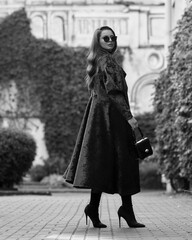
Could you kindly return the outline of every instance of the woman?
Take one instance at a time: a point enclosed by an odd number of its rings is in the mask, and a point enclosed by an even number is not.
[[[87,188],[91,189],[90,203],[86,207],[84,211],[86,216],[86,223],[88,215],[91,220],[95,228],[103,228],[108,227],[100,221],[98,211],[101,196],[102,192],[113,194],[116,193],[120,194],[122,201],[122,206],[118,209],[119,223],[119,227],[121,216],[125,219],[128,225],[135,228],[140,227],[146,227],[142,224],[137,222],[133,212],[131,195],[138,193],[140,191],[138,159],[135,147],[135,140],[133,131],[138,125],[136,120],[131,114],[127,92],[127,87],[125,79],[126,74],[123,70],[116,62],[112,56],[117,47],[117,43],[115,34],[113,30],[106,25],[96,30],[94,34],[88,57],[88,62],[86,82],[91,92],[91,96],[89,100],[79,132],[71,161],[64,175],[67,182],[72,183],[74,187],[81,188]]]

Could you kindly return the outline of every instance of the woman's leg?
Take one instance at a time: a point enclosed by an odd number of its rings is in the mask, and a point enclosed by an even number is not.
[[[90,205],[96,209],[100,208],[99,207],[101,197],[102,193],[100,192],[96,192],[98,191],[91,190],[90,198],[90,202],[89,205]]]
[[[118,211],[119,221],[119,227],[120,225],[120,218],[123,217],[129,226],[130,227],[136,228],[145,227],[145,225],[137,222],[135,216],[133,209],[132,203],[132,199],[131,195],[123,195],[125,196],[121,196],[122,201],[122,205],[119,209]]]
[[[121,195],[122,205],[124,208],[130,209],[132,206],[132,199],[131,195]]]
[[[91,190],[90,201],[88,205],[86,207],[84,211],[86,216],[86,224],[87,222],[87,216],[89,216],[89,218],[90,218],[92,222],[94,227],[99,228],[106,228],[107,226],[105,224],[101,223],[100,219],[99,218],[99,207],[101,196],[102,193],[100,192],[96,192],[98,191]]]

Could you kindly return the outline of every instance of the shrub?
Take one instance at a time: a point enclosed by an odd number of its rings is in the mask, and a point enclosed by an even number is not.
[[[174,40],[169,49],[169,56],[167,69],[162,73],[160,77],[156,82],[155,104],[156,114],[157,130],[156,128],[158,146],[159,160],[163,174],[164,172],[167,178],[177,175],[187,178],[189,181],[192,177],[192,150],[191,146],[192,138],[192,84],[192,80],[191,76],[192,72],[192,27],[191,23],[192,19],[192,5],[190,8],[186,9],[180,21],[178,21],[177,30]]]
[[[48,173],[44,165],[35,165],[34,167],[33,165],[29,172],[30,176],[32,181],[39,182],[46,176],[48,175]]]
[[[158,165],[158,163],[148,161],[143,161],[140,165],[140,180],[141,188],[148,189],[162,189],[163,187],[161,181],[161,176],[159,172]]]
[[[1,129],[0,132],[0,187],[3,188],[12,188],[14,184],[18,184],[22,179],[22,178],[29,169],[31,166],[36,154],[36,144],[34,140],[29,134],[13,129]]]
[[[156,143],[156,137],[155,132],[156,124],[155,119],[154,112],[150,112],[152,113],[146,113],[139,115],[136,116],[136,118],[141,129],[145,137],[146,135],[150,140],[151,144],[154,146]]]
[[[67,162],[60,158],[56,155],[51,159],[50,158],[46,160],[45,160],[43,165],[38,165],[32,166],[30,170],[29,169],[29,174],[31,178],[32,181],[39,182],[46,177],[51,175],[54,174],[58,174],[56,175],[62,174],[67,167],[68,166]]]
[[[46,177],[42,179],[41,183],[43,184],[47,184],[48,185],[52,188],[61,188],[66,187],[71,188],[71,185],[67,184],[63,178],[63,176],[62,175],[52,174],[48,176],[46,176]]]
[[[179,160],[178,162],[179,157],[178,146],[178,141],[173,141],[178,139],[178,132],[175,127],[176,111],[176,106],[178,102],[176,95],[176,89],[172,85],[172,79],[170,75],[172,73],[168,70],[172,67],[170,65],[167,70],[162,72],[159,79],[155,83],[156,89],[154,101],[155,103],[155,110],[156,132],[157,146],[158,162],[162,172],[168,178],[174,175],[178,170]]]

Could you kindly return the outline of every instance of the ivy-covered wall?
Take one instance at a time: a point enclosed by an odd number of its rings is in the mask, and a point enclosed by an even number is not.
[[[49,156],[47,163],[51,172],[63,173],[70,159],[80,125],[89,96],[87,88],[84,81],[86,65],[86,59],[87,49],[83,48],[76,48],[62,47],[51,40],[36,39],[31,33],[30,28],[30,22],[24,9],[22,9],[5,18],[0,27],[0,85],[9,85],[10,81],[15,81],[17,88],[19,92],[18,97],[18,101],[17,118],[23,117],[27,118],[32,117],[38,117],[45,125],[45,141]],[[122,55],[118,51],[117,56],[118,61],[122,63]]]
[[[6,18],[0,26],[0,85],[9,85],[10,81],[14,80],[19,91],[18,100],[17,118],[24,117],[39,117],[45,124],[45,138],[46,144],[50,158],[48,160],[52,171],[58,172],[62,172],[69,160],[82,117],[85,106],[89,96],[87,89],[84,82],[87,49],[75,49],[66,47],[62,48],[54,42],[50,40],[45,40],[37,39],[31,35],[30,27],[30,23],[27,17],[24,9],[14,13]],[[9,111],[5,115],[10,116]]]
[[[162,73],[160,78],[156,82],[155,104],[156,114],[156,120],[157,126],[156,130],[158,146],[159,161],[163,174],[164,172],[168,178],[175,174],[179,174],[189,179],[189,181],[192,177],[192,150],[191,146],[192,140],[192,24],[191,26],[192,18],[192,6],[190,8],[186,10],[181,20],[178,22],[177,29],[174,40],[169,50],[169,56],[167,69]]]

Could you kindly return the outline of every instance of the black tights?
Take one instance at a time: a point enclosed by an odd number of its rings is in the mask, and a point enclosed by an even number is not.
[[[96,190],[91,190],[90,203],[90,205],[96,207],[94,208],[98,208],[99,206],[102,192],[94,191]],[[132,207],[132,200],[131,195],[121,195],[122,205],[123,207],[128,208]]]
[[[132,207],[132,200],[131,195],[121,195],[122,202],[122,206],[126,208],[128,208]]]
[[[93,190],[91,190],[90,203],[90,205],[96,208],[98,208],[100,203],[101,196],[102,192],[98,192]]]

